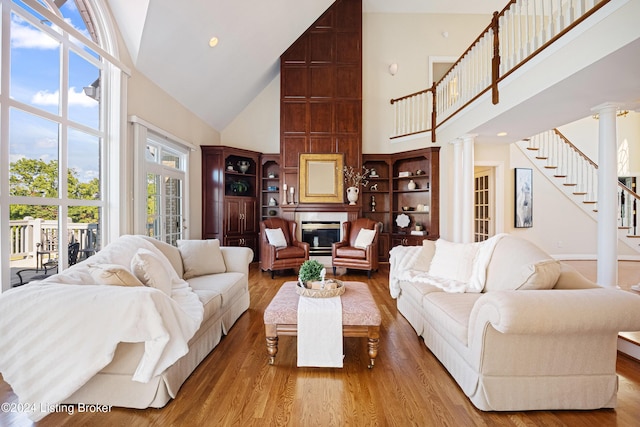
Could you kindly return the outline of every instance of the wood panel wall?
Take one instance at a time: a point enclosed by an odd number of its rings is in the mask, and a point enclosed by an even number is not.
[[[346,165],[361,166],[362,148],[362,0],[337,0],[281,57],[281,131],[280,148],[284,179],[283,183],[298,188],[298,165],[300,153],[344,153]]]

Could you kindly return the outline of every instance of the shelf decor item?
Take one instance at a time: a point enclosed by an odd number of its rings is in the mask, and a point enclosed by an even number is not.
[[[415,190],[416,188],[416,183],[412,180],[410,180],[407,185],[408,189],[411,190]]]
[[[362,165],[362,172],[357,171],[353,166],[344,166],[343,168],[344,182],[348,185],[347,192],[347,197],[350,205],[356,205],[358,199],[359,193],[359,185],[366,186],[369,184],[368,178],[371,170]]]
[[[356,205],[358,199],[359,193],[359,188],[357,187],[348,187],[347,190],[347,198],[349,201],[349,205]]]
[[[250,165],[249,161],[245,160],[241,160],[237,163],[241,173],[246,173],[248,170],[250,166]]]

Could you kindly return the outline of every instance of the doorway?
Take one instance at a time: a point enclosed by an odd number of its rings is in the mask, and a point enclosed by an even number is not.
[[[484,241],[495,234],[496,226],[495,220],[496,214],[495,168],[484,166],[476,166],[474,169],[474,241],[479,242]]]

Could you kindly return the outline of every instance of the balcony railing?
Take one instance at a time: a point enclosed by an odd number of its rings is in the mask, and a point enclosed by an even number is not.
[[[10,221],[10,256],[11,264],[19,263],[23,266],[27,266],[32,263],[35,268],[37,252],[58,252],[58,220],[28,219]],[[98,227],[97,223],[67,223],[68,242],[78,242],[80,247],[80,253],[86,256],[100,249]]]
[[[394,127],[391,139],[414,134],[431,131],[432,141],[436,142],[436,129],[486,92],[491,91],[493,104],[499,103],[499,83],[504,79],[547,47],[609,2],[611,0],[511,0],[501,12],[495,12],[492,21],[453,65],[443,77],[431,87],[419,92],[390,100],[393,107]]]

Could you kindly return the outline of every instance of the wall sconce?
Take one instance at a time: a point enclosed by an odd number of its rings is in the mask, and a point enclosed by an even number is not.
[[[391,63],[389,67],[389,73],[394,77],[398,70],[398,64],[396,63]]]

